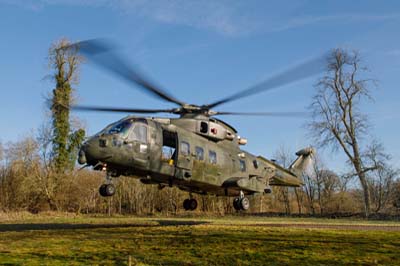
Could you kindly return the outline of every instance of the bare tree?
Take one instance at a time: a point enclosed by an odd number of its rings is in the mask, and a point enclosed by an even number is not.
[[[43,194],[45,198],[51,209],[59,209],[57,203],[55,199],[58,191],[62,191],[63,189],[59,181],[61,178],[54,171],[52,164],[52,142],[53,138],[52,131],[52,127],[49,123],[44,123],[39,129],[36,137],[36,141],[38,145],[38,156],[40,156],[41,164],[41,169],[35,173],[36,177],[36,186],[40,187]]]
[[[400,213],[400,180],[398,179],[394,182],[393,187],[393,197],[392,201],[393,207],[395,207],[398,212]]]
[[[304,190],[307,198],[308,206],[314,216],[316,212],[316,205],[319,205],[321,214],[322,214],[322,199],[321,195],[322,189],[322,178],[321,174],[324,167],[323,163],[319,156],[315,156],[313,166],[312,172],[308,174],[303,174]]]
[[[307,204],[313,214],[317,214],[318,209],[320,214],[327,214],[330,212],[340,212],[341,210],[340,206],[343,201],[342,196],[346,194],[347,183],[347,179],[339,177],[336,173],[326,168],[320,156],[315,156],[312,171],[303,175],[304,186],[304,190],[307,200]]]
[[[283,145],[282,144],[276,152],[274,156],[277,162],[284,167],[287,168],[291,165],[289,164],[294,161],[293,153]],[[285,212],[288,214],[292,213],[291,212],[290,199],[290,192],[289,187],[283,187],[276,187],[275,190],[276,195],[278,199],[278,200],[283,202],[285,207]],[[299,198],[300,197],[297,197],[297,203],[299,203]],[[301,212],[301,207],[299,207],[299,212]],[[297,196],[299,195],[297,193],[296,196]],[[300,206],[299,204],[297,205]]]
[[[394,182],[398,177],[400,173],[398,169],[394,169],[389,163],[391,158],[389,155],[384,152],[384,149],[382,144],[376,141],[375,141],[370,145],[368,146],[367,151],[363,156],[368,160],[370,165],[377,165],[376,170],[370,172],[368,176],[369,185],[371,198],[371,202],[374,206],[374,212],[378,213],[379,212],[386,207],[394,192]]]
[[[8,143],[5,150],[5,161],[4,170],[2,173],[1,188],[0,188],[2,200],[1,201],[4,209],[8,210],[29,209],[35,208],[40,201],[41,194],[39,188],[35,184],[35,174],[40,168],[40,162],[39,157],[37,154],[38,145],[33,137],[28,137],[15,143]]]
[[[346,179],[341,178],[337,174],[330,170],[319,170],[318,177],[320,184],[318,188],[319,192],[318,194],[319,198],[318,200],[320,204],[321,213],[332,212],[339,212],[342,210],[341,206],[343,202],[342,196],[345,191],[346,193]]]
[[[354,172],[354,176],[358,177],[363,191],[364,205],[364,212],[367,217],[370,212],[370,203],[369,184],[367,178],[367,172],[377,169],[377,165],[368,165],[365,159],[362,155],[366,148],[363,144],[364,138],[367,134],[368,124],[368,119],[360,110],[360,105],[364,99],[371,99],[368,88],[374,84],[372,80],[362,78],[366,70],[361,64],[359,54],[355,51],[351,52],[341,49],[334,49],[328,59],[326,75],[317,83],[316,87],[317,91],[312,101],[311,107],[313,114],[313,120],[309,125],[310,132],[313,135],[320,147],[331,147],[336,150],[339,149],[343,151],[347,157],[348,161]]]
[[[4,154],[3,156],[4,151],[2,143],[0,141],[0,161],[4,160],[3,159],[3,158]]]

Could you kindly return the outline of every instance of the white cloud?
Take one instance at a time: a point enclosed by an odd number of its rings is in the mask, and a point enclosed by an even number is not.
[[[142,0],[0,0],[0,3],[10,4],[35,10],[39,10],[47,6],[54,5],[69,5],[95,7],[107,7],[129,15],[135,14],[161,23],[181,25],[202,29],[211,30],[220,34],[231,36],[244,35],[256,32],[266,33],[271,32],[278,32],[307,26],[319,23],[345,23],[371,21],[380,21],[400,18],[400,14],[367,14],[357,13],[341,14],[318,16],[306,16],[288,17],[288,15],[280,14],[279,7],[287,13],[297,8],[291,1],[279,1],[267,4],[272,8],[263,7],[258,10],[257,6],[247,2],[223,0],[198,0],[194,1],[186,0],[154,0],[150,1]]]
[[[340,23],[363,22],[380,21],[387,20],[396,19],[400,18],[400,13],[398,14],[370,15],[372,14],[357,14],[339,14],[335,15],[315,16],[307,16],[297,17],[290,19],[283,23],[278,23],[274,26],[270,28],[270,31],[275,31],[275,32],[287,30],[302,27],[319,23],[326,23],[331,22]]]
[[[236,19],[240,19],[235,13],[236,11],[233,4],[225,1],[187,1],[183,0],[163,1],[158,1],[145,2],[139,1],[129,1],[119,2],[119,5],[122,4],[127,12],[135,12],[140,15],[150,18],[162,23],[182,25],[205,29],[211,29],[219,33],[230,35],[241,33],[241,28]],[[122,6],[117,6],[117,8]]]

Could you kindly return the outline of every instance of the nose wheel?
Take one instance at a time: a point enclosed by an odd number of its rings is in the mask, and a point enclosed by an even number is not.
[[[107,172],[106,177],[106,183],[101,185],[99,189],[99,192],[101,196],[105,197],[109,197],[114,195],[116,190],[114,185],[111,183],[112,179],[111,173],[109,172]]]
[[[114,195],[116,190],[114,185],[112,184],[102,184],[99,189],[99,192],[101,196],[105,197],[109,197]]]
[[[245,211],[249,209],[250,207],[250,202],[248,198],[243,195],[245,194],[241,191],[240,190],[240,195],[233,200],[233,203],[234,209],[238,211],[243,210]]]

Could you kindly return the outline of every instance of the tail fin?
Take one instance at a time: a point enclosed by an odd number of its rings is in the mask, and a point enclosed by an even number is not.
[[[312,158],[315,153],[315,149],[311,148],[306,148],[299,151],[296,154],[298,157],[289,167],[288,169],[282,167],[276,164],[273,164],[276,169],[275,173],[270,180],[269,184],[273,186],[290,186],[297,187],[303,185],[302,178],[302,173],[305,171],[312,161]]]
[[[314,148],[310,147],[309,148],[305,148],[295,153],[298,157],[289,167],[288,169],[299,178],[301,178],[302,174],[310,164],[312,162],[312,158],[315,154],[316,152]]]

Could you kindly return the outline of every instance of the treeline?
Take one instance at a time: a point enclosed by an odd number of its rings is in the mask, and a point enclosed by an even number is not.
[[[46,144],[41,142],[41,138],[29,137],[20,141],[6,144],[0,148],[1,161],[0,174],[0,210],[4,212],[15,211],[28,211],[34,213],[45,211],[56,211],[82,213],[127,214],[144,215],[165,214],[163,215],[185,213],[181,202],[188,197],[188,193],[175,188],[166,187],[160,190],[157,185],[144,185],[139,180],[128,177],[121,177],[114,180],[117,190],[113,197],[103,198],[98,194],[98,188],[104,181],[105,173],[88,170],[73,170],[60,173],[56,171],[51,167],[45,154]],[[273,187],[273,193],[266,195],[251,197],[251,213],[274,213],[316,215],[320,216],[357,214],[363,212],[363,191],[353,184],[354,178],[342,177],[331,171],[321,169],[321,165],[318,161],[314,164],[315,176],[304,176],[305,186],[297,188]],[[400,213],[400,182],[397,178],[397,172],[382,172],[369,178],[372,209],[372,214],[381,214],[396,215]],[[212,196],[194,195],[198,201],[199,206],[196,212],[220,215],[235,213],[232,203],[233,198]]]

